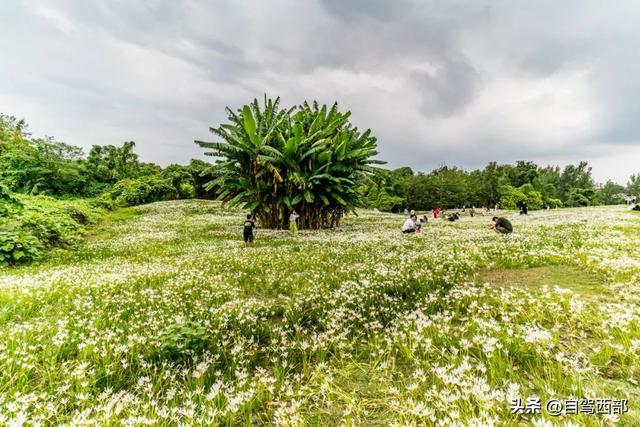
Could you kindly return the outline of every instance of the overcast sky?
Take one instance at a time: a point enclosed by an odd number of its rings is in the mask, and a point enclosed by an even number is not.
[[[370,127],[379,141],[380,157],[394,167],[407,165],[424,172],[444,164],[470,168],[483,167],[488,161],[513,162],[523,158],[547,165],[589,160],[597,180],[615,179],[623,184],[631,173],[640,171],[640,3],[636,1],[535,1],[285,0],[266,1],[92,0],[30,1],[0,0],[0,111],[27,119],[34,136],[50,135],[86,149],[95,144],[117,144],[134,139],[142,159],[165,165],[204,157],[193,139],[213,139],[207,129],[225,120],[224,106],[236,108],[265,93],[291,105],[314,99],[353,111],[353,121],[362,128]]]

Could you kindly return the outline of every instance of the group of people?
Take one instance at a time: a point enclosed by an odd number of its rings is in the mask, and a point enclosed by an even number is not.
[[[410,216],[403,225],[402,229],[402,233],[406,234],[411,233],[419,233],[422,227],[422,225],[427,223],[428,219],[426,215],[419,219],[417,217],[414,210],[412,210]]]
[[[411,210],[409,218],[403,223],[402,230],[402,234],[420,233],[423,225],[428,224],[428,218],[425,213],[419,220],[415,211]],[[245,247],[252,246],[254,241],[254,231],[256,228],[254,212],[247,215],[243,225],[243,236]],[[510,221],[506,218],[493,216],[493,224],[489,227],[500,234],[508,234],[513,231],[513,227]],[[290,213],[289,220],[290,232],[297,233],[297,221],[300,215],[294,210]],[[443,219],[453,222],[460,220],[460,216],[458,212],[446,215]],[[439,217],[441,209],[437,208],[432,211],[435,220]],[[474,216],[475,209],[473,207],[470,212],[470,216]]]
[[[424,224],[427,224],[428,220],[426,215],[419,219],[414,210],[412,210],[409,218],[406,219],[402,227],[402,233],[405,234],[420,233]],[[507,218],[494,216],[492,219],[492,223],[489,228],[500,234],[509,234],[513,232],[513,225]],[[456,213],[444,216],[444,219],[453,222],[460,220],[460,216],[456,211]],[[434,208],[433,214],[435,219],[439,216],[439,208],[437,213]]]

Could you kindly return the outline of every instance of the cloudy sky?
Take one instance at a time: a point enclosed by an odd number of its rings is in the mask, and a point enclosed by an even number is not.
[[[50,0],[0,0],[0,111],[26,118],[34,135],[49,135],[81,147],[135,140],[143,160],[163,164],[187,162],[203,155],[193,139],[211,139],[207,129],[225,120],[224,106],[236,108],[265,93],[291,105],[314,99],[351,110],[357,126],[372,128],[379,141],[380,157],[394,167],[407,165],[426,171],[443,164],[475,168],[492,161],[534,160],[542,164],[564,164],[588,159],[598,180],[625,181],[631,172],[640,172],[640,3],[633,1],[524,1],[298,0],[180,0]]]

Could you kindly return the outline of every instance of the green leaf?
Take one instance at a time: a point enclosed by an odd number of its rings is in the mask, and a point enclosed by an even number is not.
[[[247,210],[253,211],[259,204],[261,202],[257,201],[255,201],[245,204],[243,208]]]
[[[258,136],[256,133],[256,123],[250,108],[248,105],[244,105],[242,112],[242,115],[244,123],[244,127],[250,139],[254,145],[258,145],[259,141]]]
[[[311,192],[307,190],[304,193],[304,198],[307,202],[308,203],[314,203],[312,202],[316,199],[315,198]]]

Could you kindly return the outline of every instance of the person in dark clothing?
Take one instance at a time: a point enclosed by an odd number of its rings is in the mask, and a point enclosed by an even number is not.
[[[632,209],[634,211],[640,211],[640,204],[636,204]]]
[[[253,246],[254,236],[253,231],[256,227],[252,214],[248,214],[244,223],[243,235],[245,244],[245,247]]]
[[[460,217],[458,213],[457,212],[453,214],[452,214],[447,217],[447,220],[451,222],[455,222],[455,221],[459,220]]]
[[[501,217],[493,217],[494,224],[489,228],[493,229],[496,233],[503,234],[509,234],[513,232],[513,227],[510,221],[505,218]]]

